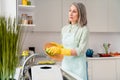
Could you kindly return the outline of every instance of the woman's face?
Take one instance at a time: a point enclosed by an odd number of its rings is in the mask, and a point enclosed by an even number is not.
[[[71,22],[71,24],[76,24],[78,20],[78,15],[79,17],[77,8],[73,5],[72,4],[69,10],[69,22]]]

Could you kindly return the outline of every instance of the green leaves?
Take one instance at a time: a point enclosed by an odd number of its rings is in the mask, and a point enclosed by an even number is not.
[[[108,50],[111,44],[107,43],[103,43],[103,46],[106,54],[108,54]]]
[[[13,20],[10,18],[8,18],[8,19],[4,17],[0,17],[0,80],[9,80],[10,76],[14,77],[13,76],[16,68],[19,63],[18,61],[19,57],[20,42],[21,34],[21,27],[16,25],[15,19]]]

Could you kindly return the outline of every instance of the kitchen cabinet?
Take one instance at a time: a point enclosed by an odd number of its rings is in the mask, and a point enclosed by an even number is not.
[[[90,30],[90,32],[107,32],[108,28],[107,30],[108,26],[108,0],[86,0],[86,6],[85,4],[87,12],[88,26]]]
[[[116,77],[117,75],[117,80],[120,80],[120,59],[118,59],[117,62],[117,68],[116,72],[117,70],[117,74]]]
[[[93,62],[92,66],[93,64],[93,72],[92,77],[93,75],[93,80],[116,80],[116,70],[115,66],[116,68],[115,61],[113,60],[98,60],[94,62]]]
[[[92,80],[92,65],[93,61],[91,60],[89,60],[88,63],[88,79],[91,80]]]
[[[120,80],[120,68],[119,70],[120,66],[120,57],[101,57],[103,58],[99,57],[97,58],[88,58],[88,72],[89,80]]]
[[[35,0],[36,7],[35,10],[35,18],[36,20],[35,21],[37,26],[34,28],[34,31],[52,31],[56,32],[61,30],[62,24],[62,0]]]
[[[120,0],[86,0],[86,5],[88,20],[88,26],[91,32],[120,32],[120,27],[119,27],[120,25],[119,23],[120,19],[120,15],[119,17],[120,11],[120,7],[119,3],[120,5]]]
[[[120,32],[120,0],[109,0],[109,11],[108,16],[109,14],[108,20],[109,24],[108,31],[111,32]]]

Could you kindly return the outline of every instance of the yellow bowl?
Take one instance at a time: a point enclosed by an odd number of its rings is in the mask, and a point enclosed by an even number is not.
[[[44,47],[44,50],[47,55],[54,60],[59,61],[61,61],[63,59],[63,55],[61,54],[54,55],[52,56],[46,53],[45,49],[46,51],[46,48],[52,47],[57,45],[50,43],[46,43]]]

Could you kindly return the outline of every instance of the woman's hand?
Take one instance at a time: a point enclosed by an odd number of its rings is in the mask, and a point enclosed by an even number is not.
[[[47,54],[49,54],[51,56],[58,55],[56,54],[61,54],[61,48],[59,47],[54,46],[52,47],[46,48],[46,50],[45,50]]]

